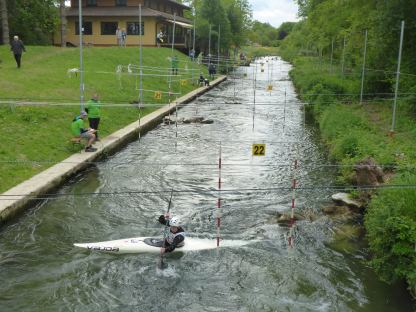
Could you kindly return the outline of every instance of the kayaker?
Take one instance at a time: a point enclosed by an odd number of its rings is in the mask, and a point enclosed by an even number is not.
[[[185,235],[185,231],[181,226],[179,218],[175,217],[171,217],[170,214],[166,214],[159,217],[159,222],[164,225],[169,226],[169,233],[165,239],[164,245],[161,249],[161,254],[167,253],[171,252],[177,248],[184,246]]]

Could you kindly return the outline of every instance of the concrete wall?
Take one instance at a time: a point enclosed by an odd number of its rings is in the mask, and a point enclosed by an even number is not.
[[[93,153],[87,153],[83,152],[75,154],[20,184],[2,194],[0,202],[0,225],[16,216],[26,208],[33,206],[38,201],[37,197],[43,197],[51,193],[64,183],[70,177],[88,167],[90,162],[94,162],[108,154],[119,150],[124,146],[138,137],[139,133],[142,134],[152,129],[162,121],[163,117],[174,111],[176,107],[189,102],[225,80],[226,76],[222,76],[212,82],[209,87],[201,87],[180,98],[176,101],[157,110],[137,121],[102,139],[97,151]]]

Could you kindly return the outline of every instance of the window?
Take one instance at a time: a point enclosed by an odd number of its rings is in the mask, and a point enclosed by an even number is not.
[[[140,24],[137,22],[127,22],[127,35],[139,35],[140,28]],[[141,35],[144,35],[144,22],[142,22],[141,25]]]
[[[101,22],[101,35],[115,35],[118,25],[118,23],[116,22]]]
[[[83,22],[83,35],[92,35],[92,22]],[[75,34],[78,35],[79,35],[79,22],[75,22]]]
[[[89,7],[97,6],[97,1],[95,0],[87,0],[86,6]]]
[[[127,0],[115,0],[116,7],[117,6],[127,6]]]

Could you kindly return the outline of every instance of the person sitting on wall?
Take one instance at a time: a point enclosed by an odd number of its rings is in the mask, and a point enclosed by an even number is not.
[[[200,86],[209,86],[209,80],[203,77],[203,74],[201,73],[198,81]]]
[[[89,128],[85,128],[84,121],[86,119],[88,115],[85,111],[81,111],[80,115],[75,117],[72,122],[71,125],[71,131],[75,138],[85,139],[87,140],[87,144],[85,150],[85,152],[94,152],[98,149],[92,147],[93,142],[94,142],[96,137],[95,132],[97,132],[93,129]]]

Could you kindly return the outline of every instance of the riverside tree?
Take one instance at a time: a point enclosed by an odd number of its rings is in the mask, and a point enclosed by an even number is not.
[[[56,30],[59,23],[59,11],[58,9],[59,1],[53,0],[33,0],[29,1],[23,0],[0,0],[1,17],[2,21],[1,25],[3,36],[2,40],[4,44],[8,44],[11,36],[18,35],[24,40],[25,44],[36,45],[47,45],[52,43],[52,38],[53,34]]]

